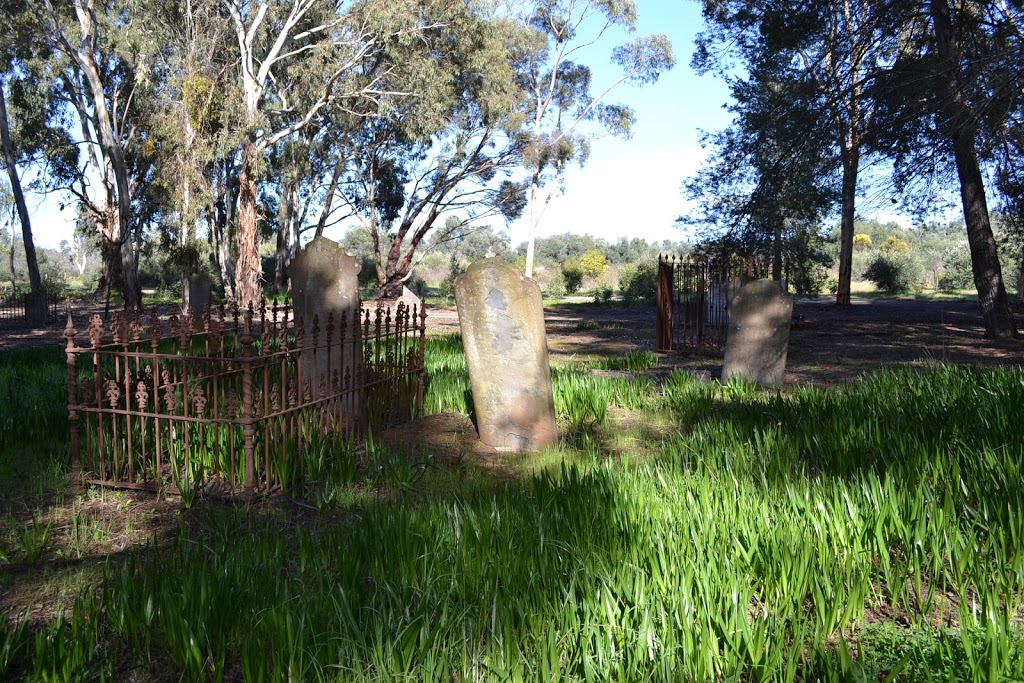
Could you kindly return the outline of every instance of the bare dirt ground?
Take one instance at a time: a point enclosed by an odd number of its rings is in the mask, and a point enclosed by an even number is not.
[[[879,367],[944,362],[975,365],[1024,365],[1024,340],[997,341],[985,339],[979,303],[971,301],[883,299],[855,299],[851,307],[836,307],[829,298],[799,299],[795,306],[786,377],[787,386],[810,383],[826,385],[851,381]],[[654,308],[571,304],[545,307],[549,348],[554,360],[621,354],[634,350],[654,350]],[[64,345],[65,316],[42,329],[32,330],[17,321],[0,320],[0,349],[37,347],[43,345]],[[663,353],[659,364],[666,368],[684,368],[714,376],[721,371],[721,359]],[[428,333],[458,332],[458,319],[454,308],[428,307]],[[102,304],[75,303],[73,321],[83,344],[89,315],[103,313]],[[173,304],[147,309],[165,319],[181,309]],[[1024,333],[1024,306],[1015,303],[1016,320]]]
[[[943,362],[973,365],[1024,365],[1024,340],[1000,341],[985,339],[979,303],[970,301],[883,299],[856,299],[851,307],[837,307],[828,299],[799,299],[795,305],[786,376],[787,385],[812,383],[825,386],[850,381],[877,368]],[[554,359],[623,353],[636,349],[654,350],[654,309],[568,305],[545,308],[549,347]],[[721,371],[721,359],[665,353],[660,359],[661,366],[686,368],[715,375]],[[428,331],[458,331],[458,320],[454,310],[429,308]],[[1018,325],[1024,328],[1024,306],[1015,304]]]

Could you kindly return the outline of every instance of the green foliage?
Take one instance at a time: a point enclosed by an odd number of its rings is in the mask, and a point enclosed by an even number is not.
[[[595,288],[594,297],[594,302],[601,305],[609,303],[613,294],[613,290],[610,286],[604,285],[600,285]]]
[[[466,266],[457,253],[453,251],[450,257],[448,267],[448,271],[440,285],[439,290],[440,296],[449,300],[454,298],[455,290],[455,280],[466,271]]]
[[[973,273],[970,252],[966,243],[958,242],[947,247],[942,257],[943,273],[938,282],[938,288],[944,291],[967,289],[973,285]]]
[[[558,269],[550,276],[545,284],[544,291],[545,296],[551,298],[563,298],[567,293],[567,285],[566,278],[561,269]]]
[[[915,291],[920,288],[923,275],[923,269],[918,259],[913,254],[894,250],[887,252],[880,251],[869,265],[865,273],[866,279],[872,281],[879,290],[890,293],[906,293]]]
[[[14,680],[113,680],[136,670],[184,680],[467,680],[720,681],[1012,680],[1024,667],[1024,633],[1018,621],[1024,600],[1024,477],[1022,464],[1024,372],[941,366],[878,372],[858,382],[830,389],[803,387],[781,394],[746,385],[705,383],[678,369],[666,376],[618,374],[652,369],[658,358],[647,351],[616,358],[553,366],[554,399],[565,436],[554,467],[489,473],[490,485],[479,488],[468,456],[443,473],[429,452],[406,457],[373,440],[336,468],[314,452],[317,498],[308,493],[298,514],[288,504],[198,505],[185,518],[178,533],[104,565],[102,586],[84,586],[73,611],[46,623],[0,620],[0,676]],[[464,413],[469,382],[459,335],[429,338],[427,400]],[[45,422],[32,422],[23,442],[48,443]],[[634,411],[627,448],[620,447],[624,411]],[[57,352],[35,358],[35,365],[61,367]],[[425,488],[440,480],[452,490],[428,495]]]
[[[654,263],[641,263],[639,264],[626,266],[619,273],[620,292],[625,303],[630,304],[636,302],[653,303],[657,295],[657,272]]]
[[[565,289],[567,294],[574,294],[579,291],[584,277],[584,273],[577,259],[573,258],[568,260],[563,263],[560,269],[565,282]]]

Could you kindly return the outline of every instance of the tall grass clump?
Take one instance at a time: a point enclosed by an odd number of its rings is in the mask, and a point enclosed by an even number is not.
[[[102,591],[90,586],[77,631],[73,621],[31,637],[0,629],[0,640],[18,653],[7,671],[34,680],[97,679],[115,672],[156,671],[182,680],[469,681],[743,681],[1014,680],[1024,668],[1024,509],[1024,371],[945,367],[879,372],[850,386],[763,393],[743,384],[704,384],[676,371],[658,385],[648,376],[607,376],[578,364],[553,367],[556,407],[565,423],[611,430],[605,409],[614,404],[679,427],[645,445],[645,457],[577,457],[551,467],[503,475],[498,485],[460,487],[450,495],[402,496],[422,482],[412,466],[388,468],[383,446],[373,445],[338,471],[322,466],[317,475],[337,490],[371,466],[381,484],[355,504],[327,501],[294,520],[272,506],[202,506],[190,512],[177,534],[105,567]],[[450,339],[438,341],[437,373],[465,383],[460,347]]]

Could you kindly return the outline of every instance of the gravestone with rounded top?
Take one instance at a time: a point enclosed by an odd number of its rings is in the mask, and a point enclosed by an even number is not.
[[[783,292],[778,283],[761,278],[732,291],[729,303],[729,326],[721,381],[726,382],[733,377],[741,377],[760,386],[782,387],[786,363],[793,306],[793,297]]]
[[[455,281],[455,295],[464,347],[468,366],[479,435],[484,444],[501,451],[529,451],[555,443],[558,439],[540,287],[510,264],[498,259],[490,258],[476,261]]]
[[[360,305],[358,287],[359,262],[336,243],[323,237],[316,237],[296,257],[287,269],[292,288],[294,316],[303,326],[302,372],[304,386],[308,379],[313,396],[319,396],[321,387],[329,393],[334,383],[344,386],[346,376],[355,382],[361,356],[361,338],[359,321]],[[330,348],[328,346],[328,326],[333,313]],[[319,331],[314,336],[314,318]]]
[[[195,324],[201,327],[203,323],[204,310],[211,303],[212,287],[212,280],[204,273],[198,273],[188,277],[185,284],[185,306],[191,311]]]

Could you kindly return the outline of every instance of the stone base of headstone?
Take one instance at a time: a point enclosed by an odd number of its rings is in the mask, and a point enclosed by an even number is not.
[[[534,450],[556,443],[558,439],[544,321],[541,290],[535,282],[525,277],[514,266],[494,258],[476,261],[455,281],[455,296],[471,385],[479,437],[484,444],[497,450],[516,452]]]
[[[784,377],[793,307],[793,297],[782,292],[778,283],[768,280],[756,280],[731,292],[729,307],[729,326],[721,381],[727,382],[734,377],[740,377],[758,385],[768,387],[782,387]]]

